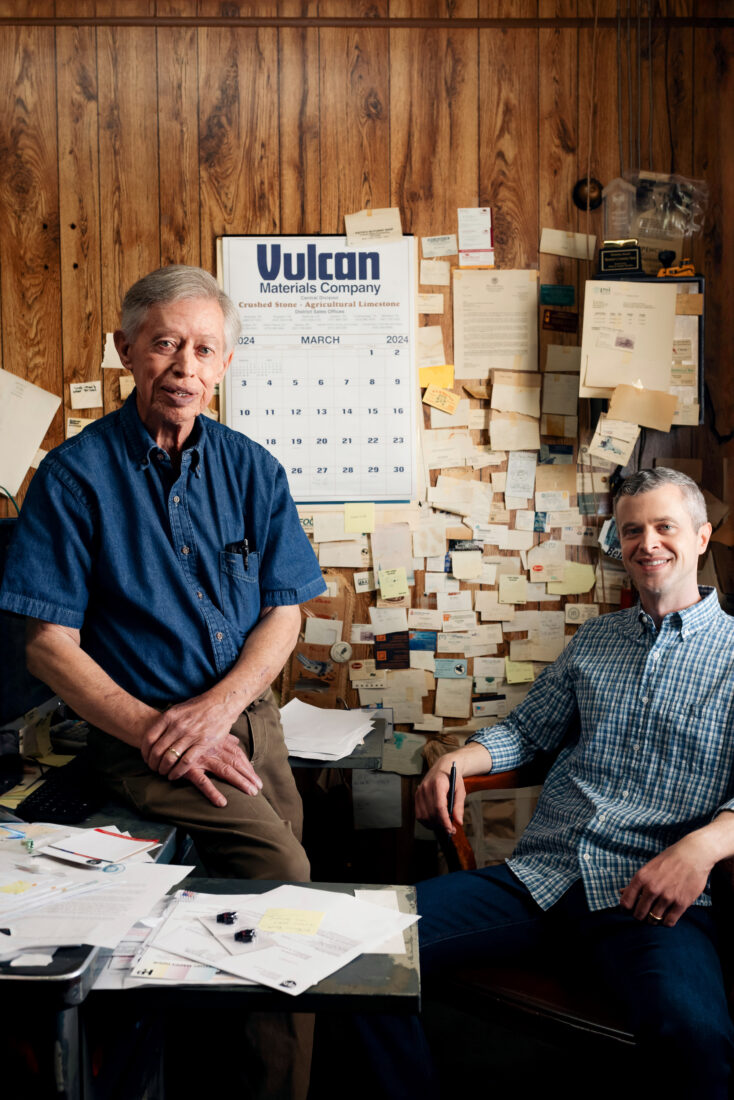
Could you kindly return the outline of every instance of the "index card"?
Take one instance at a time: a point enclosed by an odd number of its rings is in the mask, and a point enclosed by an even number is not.
[[[304,639],[306,643],[310,644],[331,646],[342,638],[343,621],[322,619],[317,617],[307,617],[305,623],[305,632]]]
[[[345,516],[343,511],[340,507],[338,511],[313,513],[313,538],[315,543],[348,541],[345,525]]]
[[[557,595],[583,594],[591,590],[595,583],[595,573],[594,566],[575,562],[567,562],[565,568],[562,582],[549,582],[547,587],[550,594]]]
[[[545,493],[555,491],[564,492],[571,495],[576,492],[577,485],[576,480],[576,470],[574,466],[569,464],[551,464],[549,465],[539,465],[536,472],[535,487],[537,492]]]
[[[452,572],[457,579],[472,580],[480,576],[482,565],[482,550],[469,550],[467,551],[455,551],[451,552]]]
[[[353,581],[356,593],[374,591],[377,587],[377,582],[373,570],[353,573]]]
[[[114,342],[114,333],[106,333],[102,360],[101,365],[102,368],[108,368],[126,370],[118,355]]]
[[[408,626],[409,630],[422,632],[429,631],[437,631],[441,629],[442,623],[442,617],[439,610],[420,608],[410,608],[407,613],[408,617]]]
[[[81,432],[86,427],[95,422],[93,418],[73,417],[67,417],[67,424],[66,437],[70,438]]]
[[[579,259],[593,259],[596,243],[596,236],[553,229],[546,227],[542,229],[539,251],[543,253],[563,256]]]
[[[373,502],[365,502],[361,503],[344,503],[344,530],[348,533],[371,533],[375,526],[375,506]]]
[[[508,457],[508,462],[505,485],[505,494],[510,496],[523,498],[525,500],[533,496],[535,485],[537,458],[536,452],[512,451]]]
[[[539,423],[537,419],[512,412],[504,412],[493,410],[490,422],[490,444],[493,451],[535,450],[539,450],[540,444]]]
[[[452,414],[447,413],[435,408],[431,408],[430,418],[431,428],[436,429],[463,427],[468,427],[469,405],[469,400],[466,398],[460,398],[456,411]]]
[[[419,368],[430,366],[444,365],[446,361],[443,343],[442,331],[440,325],[430,325],[417,328],[416,332],[417,348],[417,363]]]
[[[450,265],[448,261],[433,259],[423,259],[420,263],[420,284],[431,285],[450,286]]]
[[[450,388],[454,382],[454,369],[453,364],[443,364],[433,366],[423,367],[419,368],[419,384],[420,388],[424,388],[432,384],[445,388]]]
[[[461,679],[437,679],[434,712],[436,716],[445,717],[470,717],[471,711],[472,679],[468,677]]]
[[[403,236],[399,209],[395,207],[390,208],[364,209],[355,213],[345,215],[345,228],[348,247],[356,247],[363,243],[382,242],[392,240],[400,240]]]
[[[371,564],[371,555],[368,541],[365,535],[359,539],[340,542],[328,541],[320,545],[319,554],[319,563],[325,567],[354,567],[363,569]]]
[[[444,310],[444,299],[442,293],[419,293],[416,297],[416,306],[418,314],[443,314]]]
[[[598,617],[600,612],[599,604],[575,603],[568,602],[565,606],[565,622],[571,624],[579,624],[584,622],[591,618]]]
[[[499,602],[503,604],[524,604],[526,601],[527,585],[527,578],[523,575],[517,575],[505,574],[500,576],[499,583]]]
[[[71,409],[103,408],[102,389],[102,385],[101,381],[90,381],[88,382],[70,383],[70,389]]]
[[[491,408],[504,412],[512,412],[533,417],[540,417],[540,390],[542,376],[538,373],[520,373],[509,371],[494,370],[491,400]]]
[[[407,631],[408,625],[406,609],[402,607],[380,608],[370,606],[368,610],[374,633],[385,634]]]
[[[426,389],[423,396],[423,403],[440,410],[450,415],[455,413],[461,400],[459,395],[449,390],[431,384]]]
[[[587,453],[613,462],[620,465],[626,465],[635,447],[640,431],[638,425],[611,419],[605,414],[601,412],[592,440],[587,449]]]
[[[444,235],[422,237],[422,253],[424,258],[434,258],[455,255],[458,251],[456,234],[446,234]]]
[[[579,384],[578,377],[574,374],[553,373],[547,372],[543,377],[542,411],[544,414],[577,416],[579,393]]]
[[[378,580],[381,597],[386,600],[409,596],[409,589],[405,567],[400,567],[380,570],[378,574]]]
[[[562,372],[579,372],[581,361],[581,347],[573,345],[548,344],[546,350],[545,371]]]
[[[0,484],[9,494],[14,495],[18,492],[22,483],[61,402],[60,398],[5,370],[0,370]]]
[[[678,400],[675,395],[656,390],[651,390],[623,384],[616,387],[611,398],[607,415],[613,419],[624,421],[664,432],[670,431]]]

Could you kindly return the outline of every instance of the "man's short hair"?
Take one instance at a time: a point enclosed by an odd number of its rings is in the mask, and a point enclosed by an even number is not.
[[[127,292],[123,300],[120,327],[127,341],[133,342],[149,310],[154,304],[171,302],[192,298],[208,298],[216,301],[222,310],[224,321],[225,355],[234,350],[241,327],[240,317],[235,305],[219,286],[211,274],[201,268],[186,265],[174,264],[156,270],[137,281]]]
[[[669,484],[677,486],[683,495],[686,507],[696,532],[708,521],[705,498],[695,481],[682,472],[666,467],[659,466],[652,469],[643,469],[625,479],[618,491],[614,501],[615,514],[621,498],[651,491]]]

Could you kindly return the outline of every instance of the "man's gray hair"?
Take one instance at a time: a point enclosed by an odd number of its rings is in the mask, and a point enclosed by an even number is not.
[[[235,305],[219,286],[213,276],[202,268],[176,264],[158,269],[138,280],[127,292],[123,300],[120,326],[127,342],[133,342],[150,308],[156,303],[168,303],[184,299],[203,298],[215,300],[222,310],[224,321],[225,355],[234,350],[241,327],[240,317]]]
[[[686,507],[696,532],[707,522],[707,512],[705,499],[696,482],[683,472],[659,465],[653,469],[644,469],[626,478],[618,490],[614,503],[615,514],[621,497],[633,496],[654,490],[669,484],[677,486],[683,495]]]

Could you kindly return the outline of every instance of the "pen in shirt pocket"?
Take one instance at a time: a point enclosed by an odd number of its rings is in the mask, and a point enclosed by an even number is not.
[[[227,544],[225,547],[225,552],[236,553],[241,554],[244,567],[247,570],[249,550],[248,538],[243,538],[241,541]]]

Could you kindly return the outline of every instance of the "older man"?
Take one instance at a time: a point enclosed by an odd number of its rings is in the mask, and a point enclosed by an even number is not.
[[[634,1088],[646,1096],[727,1098],[734,1046],[707,883],[715,862],[734,854],[734,621],[720,609],[715,591],[697,586],[697,565],[711,534],[701,490],[683,474],[661,468],[638,472],[623,483],[615,505],[624,564],[640,595],[637,607],[588,621],[557,660],[541,674],[524,701],[496,726],[479,731],[466,746],[441,758],[426,775],[417,794],[417,817],[451,833],[464,814],[464,776],[513,769],[542,752],[557,753],[532,820],[507,864],[430,880],[418,886],[422,969],[428,975],[472,962],[492,964],[538,952],[568,951],[585,962],[591,982],[606,982],[622,1003],[641,1055]],[[383,1075],[384,1096],[432,1096],[422,1035],[416,1027],[399,1047],[393,1024],[374,1042],[378,1028],[365,1026]],[[453,821],[446,810],[451,764],[458,770]]]
[[[202,415],[231,362],[239,327],[238,311],[207,272],[175,264],[144,277],[127,292],[115,341],[122,363],[132,372],[136,387],[126,404],[49,453],[30,484],[7,565],[0,604],[29,618],[27,653],[29,668],[92,725],[91,750],[100,773],[112,790],[142,813],[185,826],[211,875],[307,881],[310,867],[300,843],[301,804],[288,764],[278,712],[269,687],[293,648],[301,625],[298,604],[325,590],[319,566],[303,532],[280,464],[258,444]]]

